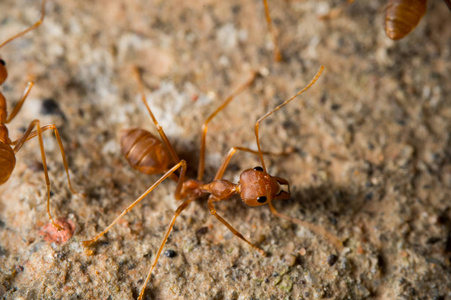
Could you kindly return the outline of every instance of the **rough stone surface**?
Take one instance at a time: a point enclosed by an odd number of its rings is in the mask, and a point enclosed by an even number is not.
[[[451,140],[451,38],[450,13],[442,1],[429,1],[428,12],[414,32],[399,42],[390,41],[383,32],[383,8],[380,1],[356,1],[332,20],[320,20],[318,16],[342,5],[342,1],[270,1],[271,12],[285,61],[276,64],[272,59],[272,42],[268,33],[261,1],[124,1],[49,1],[43,26],[0,49],[0,55],[7,63],[9,76],[2,89],[11,110],[31,77],[37,83],[18,116],[8,127],[14,140],[34,118],[58,126],[64,145],[75,190],[88,194],[85,199],[70,193],[56,139],[47,131],[44,138],[52,190],[51,209],[55,216],[75,225],[74,235],[66,244],[48,243],[39,233],[48,222],[45,199],[46,191],[37,139],[27,142],[17,155],[17,165],[9,181],[0,187],[0,296],[4,299],[136,299],[177,203],[173,198],[174,182],[164,182],[126,216],[86,255],[80,243],[98,233],[159,177],[143,175],[132,169],[121,155],[119,145],[120,129],[139,126],[154,132],[153,124],[140,100],[131,65],[142,68],[148,101],[180,156],[189,162],[188,176],[196,176],[201,125],[220,102],[250,76],[252,71],[264,69],[268,74],[244,92],[210,123],[208,138],[206,178],[211,180],[230,146],[256,147],[253,127],[256,119],[307,84],[322,64],[326,67],[323,76],[308,92],[261,124],[261,141],[264,151],[296,150],[288,156],[264,158],[270,173],[290,180],[293,199],[274,204],[280,212],[324,227],[344,241],[345,249],[331,267],[329,257],[337,251],[323,239],[298,226],[272,216],[267,207],[248,208],[237,198],[217,205],[217,211],[239,231],[271,254],[263,258],[210,215],[205,198],[196,201],[180,216],[165,249],[177,253],[173,258],[162,255],[148,285],[146,299],[451,299]],[[39,19],[39,2],[28,0],[1,0],[0,5],[0,42]],[[236,181],[240,171],[260,164],[258,157],[237,153],[224,177]]]

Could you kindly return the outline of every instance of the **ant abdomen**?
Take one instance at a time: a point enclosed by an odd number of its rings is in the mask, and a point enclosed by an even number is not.
[[[154,174],[163,173],[167,171],[170,159],[170,156],[166,147],[161,141],[148,131],[138,128],[132,129],[124,130],[121,139],[121,151],[131,166],[144,174]]]
[[[385,25],[386,34],[393,40],[397,40],[402,38],[408,34],[416,27],[423,16],[426,12],[426,0],[389,0],[387,4],[386,14]]]
[[[0,166],[2,166],[0,169],[0,185],[6,182],[9,178],[11,174],[14,169],[16,161],[15,156],[14,150],[9,145],[0,142]]]

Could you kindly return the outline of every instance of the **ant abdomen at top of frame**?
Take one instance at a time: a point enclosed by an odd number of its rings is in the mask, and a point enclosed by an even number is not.
[[[16,161],[14,152],[10,145],[4,143],[0,143],[0,166],[2,166],[0,169],[0,185],[6,182],[9,178],[11,174],[14,169]]]
[[[270,196],[270,200],[277,199],[287,199],[290,197],[289,184],[287,180],[280,178],[271,176],[260,167],[255,167],[257,168],[244,170],[240,176],[240,197],[248,206],[257,206],[266,204]]]
[[[167,171],[170,160],[170,156],[166,147],[161,141],[149,132],[142,129],[136,128],[134,129],[127,129],[122,132],[121,143],[121,149],[123,154],[131,166],[136,169],[145,174],[157,174]]]

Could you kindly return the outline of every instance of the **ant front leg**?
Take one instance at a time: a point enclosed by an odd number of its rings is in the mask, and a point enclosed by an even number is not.
[[[78,195],[82,195],[75,192],[71,184],[67,161],[59,132],[54,124],[46,125],[43,127],[40,126],[40,120],[33,120],[29,125],[28,129],[21,138],[17,140],[12,142],[11,145],[15,145],[14,152],[17,153],[21,148],[25,142],[37,136],[39,141],[41,156],[46,184],[47,190],[47,212],[49,216],[51,222],[54,227],[59,230],[63,229],[62,227],[55,223],[54,219],[51,214],[50,209],[50,181],[49,179],[45,153],[42,135],[42,132],[51,129],[53,129],[61,151],[63,162],[67,176],[69,187],[72,193]],[[32,131],[35,126],[37,129],[36,131]]]
[[[208,207],[212,215],[213,215],[231,231],[235,235],[247,243],[255,249],[259,251],[263,256],[266,256],[266,252],[246,239],[244,236],[235,229],[226,221],[222,217],[218,215],[214,206],[214,202],[221,201],[210,194],[208,202]],[[232,147],[224,160],[215,177],[214,180],[220,180],[228,166],[232,157],[236,152],[238,150],[258,155],[259,152],[248,148],[240,147]],[[267,152],[263,152],[263,154],[268,155],[287,155],[293,151],[284,151],[286,152],[277,153]]]
[[[217,213],[214,206],[214,202],[220,201],[212,195],[210,195],[208,201],[208,207],[210,211],[211,214],[213,215],[222,223],[235,235],[239,238],[247,243],[255,249],[259,251],[262,256],[266,256],[266,252],[262,249],[255,245],[249,241],[240,233],[235,229],[226,221],[220,216]]]

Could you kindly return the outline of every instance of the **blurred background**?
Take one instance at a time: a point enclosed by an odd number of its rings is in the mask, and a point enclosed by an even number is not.
[[[141,69],[149,103],[179,155],[188,162],[188,176],[196,177],[202,124],[211,112],[257,69],[266,74],[239,96],[209,124],[205,180],[211,180],[230,146],[255,147],[254,121],[306,85],[323,64],[326,69],[317,83],[306,93],[261,124],[260,140],[264,151],[295,150],[289,156],[264,158],[270,174],[290,180],[293,199],[274,204],[280,212],[322,226],[341,239],[346,247],[334,263],[336,250],[320,237],[303,228],[272,216],[267,207],[249,208],[238,198],[217,204],[217,211],[246,237],[272,254],[264,259],[210,215],[204,198],[193,203],[179,218],[165,249],[174,250],[175,258],[162,255],[146,291],[147,299],[446,299],[451,297],[451,221],[450,198],[451,176],[450,153],[451,89],[451,14],[443,1],[429,1],[426,14],[413,32],[395,43],[384,32],[385,7],[383,2],[357,1],[347,6],[346,1],[268,1],[283,61],[273,62],[273,43],[267,27],[262,1],[105,1],[48,1],[46,18],[40,27],[0,49],[0,56],[6,61],[9,77],[1,87],[11,111],[30,78],[37,82],[18,117],[8,126],[11,138],[17,139],[33,119],[55,124],[60,129],[75,189],[88,195],[84,198],[71,195],[56,141],[49,131],[44,138],[52,190],[51,208],[55,215],[75,224],[75,235],[64,245],[44,240],[40,231],[48,221],[41,159],[37,140],[28,141],[17,156],[17,166],[9,181],[0,188],[0,295],[5,299],[136,299],[177,203],[173,198],[174,182],[164,182],[93,247],[94,256],[84,254],[80,242],[92,237],[110,223],[128,205],[160,177],[141,174],[130,167],[120,153],[120,129],[141,127],[154,132],[153,124],[139,98],[138,85],[131,71],[134,64]],[[0,2],[0,42],[39,20],[40,1],[4,0]],[[237,183],[241,170],[260,165],[259,158],[249,154],[235,155],[224,177]]]

